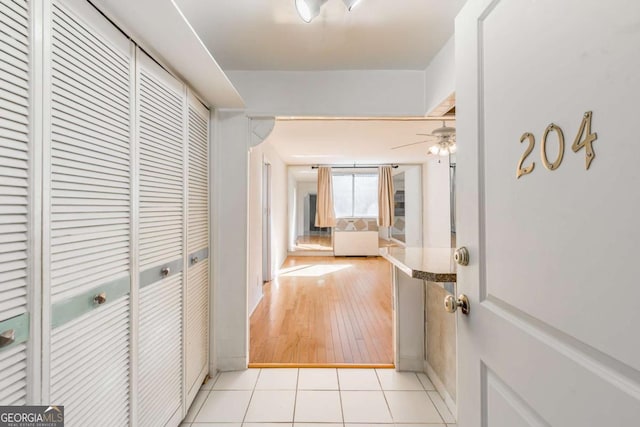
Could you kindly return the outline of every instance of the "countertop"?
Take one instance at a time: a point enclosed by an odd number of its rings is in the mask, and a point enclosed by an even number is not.
[[[438,248],[390,247],[380,249],[380,255],[397,267],[410,277],[433,282],[456,282],[456,264],[453,258],[454,249],[448,248]]]

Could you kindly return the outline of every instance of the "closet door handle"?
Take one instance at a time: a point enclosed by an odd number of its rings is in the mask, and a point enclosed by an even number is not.
[[[163,267],[161,270],[161,274],[163,277],[167,277],[170,273],[170,268],[168,267]]]
[[[103,304],[107,301],[107,297],[105,292],[102,292],[94,296],[93,300],[94,304],[98,305],[102,305]]]
[[[11,344],[15,341],[15,331],[14,329],[10,329],[5,331],[0,334],[0,348],[7,346]]]
[[[193,264],[197,264],[199,262],[199,258],[197,256],[193,256],[195,257],[192,257],[191,262]]]

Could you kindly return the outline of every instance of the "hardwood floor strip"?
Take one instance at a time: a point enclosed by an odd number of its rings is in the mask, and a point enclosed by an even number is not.
[[[389,264],[381,258],[337,257],[292,257],[287,259],[283,267],[288,269],[287,273],[280,275],[275,281],[264,286],[264,297],[250,318],[250,362],[252,366],[256,364],[300,365],[325,366],[393,366],[391,271]]]
[[[274,368],[322,368],[355,369],[395,369],[395,364],[367,364],[335,363],[249,363],[247,368],[261,368],[265,369]]]

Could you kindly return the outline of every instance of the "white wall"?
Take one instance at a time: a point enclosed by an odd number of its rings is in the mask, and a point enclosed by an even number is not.
[[[450,213],[449,162],[447,157],[439,159],[434,157],[423,164],[423,219],[424,247],[450,247],[451,243],[450,220]]]
[[[296,239],[296,230],[298,218],[298,215],[296,211],[297,202],[297,184],[294,176],[289,169],[288,174],[288,222],[289,226],[288,239],[288,250],[293,252],[294,248]]]
[[[248,249],[249,253],[248,268],[248,301],[249,313],[252,313],[262,297],[263,273],[262,265],[263,251],[263,163],[271,164],[271,270],[274,277],[287,256],[288,216],[287,184],[288,180],[287,167],[270,143],[265,142],[250,149],[249,162],[249,188],[248,211],[249,222],[248,237]]]
[[[422,181],[421,166],[409,167],[404,173],[405,209],[405,243],[407,247],[421,247],[423,240],[423,234],[422,230],[423,222]]]
[[[248,344],[247,327],[247,243],[248,159],[249,121],[243,111],[229,110],[218,110],[214,121],[215,136],[213,149],[212,182],[213,194],[211,205],[214,231],[212,245],[212,257],[215,263],[212,272],[214,285],[213,330],[218,370],[246,369]]]
[[[425,84],[425,113],[430,112],[455,91],[455,52],[454,37],[452,36],[439,52],[432,60],[424,72]]]
[[[228,76],[245,101],[249,112],[253,114],[285,115],[344,116],[406,116],[425,114],[424,93],[424,72],[399,70],[387,71],[331,71],[309,72],[265,71],[228,71]]]

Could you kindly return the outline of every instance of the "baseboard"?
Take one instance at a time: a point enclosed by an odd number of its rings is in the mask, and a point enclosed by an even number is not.
[[[360,369],[393,369],[395,368],[394,364],[356,364],[334,363],[249,363],[249,368],[337,368]]]
[[[230,357],[228,358],[218,358],[217,363],[217,367],[218,371],[222,372],[231,371],[236,371],[243,370],[247,369],[247,357]]]
[[[424,370],[434,386],[443,399],[448,408],[453,415],[457,418],[457,406],[453,398],[451,397],[443,383],[429,363],[425,359],[424,364]]]
[[[397,371],[423,372],[424,372],[424,367],[422,359],[410,358],[400,356],[396,364]]]

